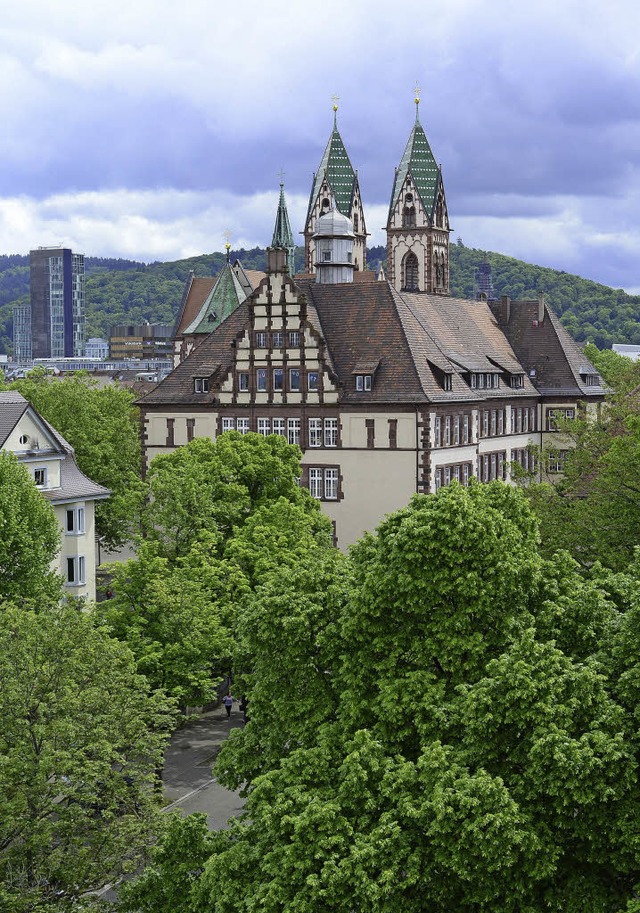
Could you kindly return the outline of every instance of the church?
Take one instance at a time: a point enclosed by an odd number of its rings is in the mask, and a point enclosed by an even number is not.
[[[414,493],[430,493],[454,481],[509,479],[516,464],[542,475],[559,473],[570,443],[562,431],[563,421],[597,408],[605,393],[600,377],[542,297],[532,300],[455,299],[449,293],[449,220],[443,178],[419,118],[419,98],[415,99],[417,113],[401,158],[390,179],[386,275],[366,269],[366,221],[358,179],[338,129],[335,106],[333,129],[312,183],[304,230],[305,272],[294,276],[294,243],[282,184],[266,274],[246,270],[229,260],[216,278],[188,278],[176,323],[173,372],[140,401],[145,463],[197,437],[214,437],[228,430],[282,435],[302,450],[302,480],[333,522],[337,546],[346,548],[387,514],[405,505]],[[532,454],[549,451],[543,466]]]

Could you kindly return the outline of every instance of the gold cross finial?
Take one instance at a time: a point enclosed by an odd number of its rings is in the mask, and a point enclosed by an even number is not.
[[[282,187],[284,184],[284,177],[286,173],[282,168],[279,170],[280,183]]]
[[[416,83],[414,89],[415,96],[414,100],[417,107],[418,106],[420,102],[420,89],[419,85],[416,80]]]
[[[227,254],[227,259],[229,256],[229,252],[231,248],[230,237],[231,239],[231,234],[229,230],[225,230],[224,234],[225,240],[225,247]]]
[[[338,108],[338,102],[341,98],[337,95],[335,93],[332,97],[333,105],[333,109],[334,113],[337,112]]]

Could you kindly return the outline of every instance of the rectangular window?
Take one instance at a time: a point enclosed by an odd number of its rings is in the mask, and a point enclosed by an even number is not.
[[[250,430],[250,418],[238,418],[236,424],[237,430],[241,435],[247,434]]]
[[[284,372],[282,368],[274,368],[273,371],[273,390],[280,392],[283,390],[284,382]]]
[[[166,439],[166,446],[175,446],[174,431],[175,423],[175,419],[169,417],[166,421],[166,428],[167,432]]]
[[[326,250],[322,252],[322,258],[324,262],[330,262],[331,260],[331,252],[330,250]]]
[[[453,477],[455,481],[460,482],[461,474],[461,469],[460,465],[455,465],[453,468]]]
[[[293,368],[289,370],[289,390],[293,392],[300,391],[300,368]]]
[[[470,385],[473,390],[477,387],[477,375],[473,372],[470,376]]]
[[[311,494],[314,498],[321,499],[323,492],[323,473],[321,468],[309,468],[309,489]]]
[[[287,422],[287,439],[289,444],[300,446],[300,437],[301,419],[291,418]]]
[[[445,417],[444,434],[444,446],[451,446],[451,419],[450,415]]]
[[[198,394],[203,393],[209,392],[209,379],[205,377],[194,377],[194,392]]]
[[[498,435],[504,435],[504,425],[505,413],[503,408],[498,411],[498,422],[497,431]]]
[[[444,483],[445,485],[449,485],[451,481],[451,467],[449,466],[445,466],[444,469]]]
[[[324,421],[324,447],[337,447],[338,439],[338,422],[337,418],[326,418]]]
[[[470,441],[470,415],[463,415],[463,444],[468,444]]]
[[[460,416],[455,415],[453,422],[453,440],[454,446],[458,446],[460,443]]]
[[[45,488],[47,484],[47,469],[45,468],[34,469],[34,476],[35,486]]]
[[[506,464],[505,460],[506,454],[502,452],[497,453],[497,478],[504,480],[506,476]]]
[[[245,372],[240,372],[238,375],[238,388],[240,392],[247,392],[249,389],[249,374]]]
[[[375,445],[375,419],[366,419],[365,423],[367,435],[367,449],[374,449]]]
[[[462,484],[466,486],[468,485],[470,474],[471,465],[469,463],[465,463],[462,467]]]
[[[491,410],[490,432],[491,436],[496,436],[497,432],[497,410]]]
[[[442,421],[441,416],[436,416],[434,420],[434,448],[438,448],[442,446]]]
[[[489,411],[485,410],[483,413],[483,426],[482,424],[483,432],[482,430],[483,437],[489,437]]]
[[[565,450],[561,451],[555,451],[549,454],[548,459],[548,471],[551,473],[560,473],[564,471],[565,464],[569,451]]]
[[[309,391],[314,391],[318,390],[319,382],[319,373],[316,371],[309,371],[307,375],[307,387]]]
[[[537,429],[537,423],[536,419],[537,415],[537,411],[535,407],[531,407],[529,411],[530,411],[530,431],[534,433]]]
[[[257,418],[257,425],[258,433],[263,436],[268,436],[270,433],[270,418]]]
[[[529,431],[529,409],[526,407],[523,411],[523,432],[528,433]]]
[[[85,532],[85,507],[77,507],[75,508],[70,508],[66,510],[65,532],[68,535],[79,535]]]
[[[67,584],[77,586],[85,584],[85,560],[84,556],[79,556],[75,557],[67,557]]]
[[[494,481],[497,477],[497,456],[494,452],[490,456],[490,479]]]
[[[328,468],[324,470],[324,497],[328,500],[337,500],[338,496],[338,482],[339,480],[337,468]]]
[[[195,427],[195,418],[186,418],[186,429],[187,441],[189,442],[194,439]]]
[[[288,334],[288,343],[290,347],[298,347],[300,343],[300,333],[297,331],[290,331]]]
[[[284,343],[284,336],[283,332],[272,332],[272,344],[273,348],[281,348]]]
[[[389,419],[389,449],[397,449],[397,419]]]
[[[322,447],[322,419],[318,418],[310,418],[308,423],[309,429],[309,447]]]
[[[280,435],[284,437],[286,436],[286,424],[284,419],[278,418],[274,418],[272,421],[272,433]]]
[[[372,389],[372,375],[368,374],[364,375],[358,374],[355,376],[356,384],[356,392],[370,392]]]
[[[516,425],[517,433],[522,433],[523,411],[521,407],[517,409],[517,416]]]
[[[260,392],[267,392],[267,381],[268,377],[266,368],[258,368],[256,371],[256,378],[257,390]]]
[[[235,430],[235,418],[223,417],[221,426],[223,433],[229,431]]]
[[[265,331],[255,332],[255,346],[258,348],[266,348],[268,344],[268,335]]]
[[[442,486],[442,470],[443,469],[439,468],[435,470],[435,474],[434,478],[435,482],[435,490],[438,491]]]

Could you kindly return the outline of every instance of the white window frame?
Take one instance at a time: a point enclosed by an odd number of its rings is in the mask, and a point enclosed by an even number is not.
[[[300,368],[289,368],[289,390],[292,392],[300,392],[301,374]]]
[[[85,534],[85,506],[77,506],[72,508],[67,508],[65,512],[65,536],[76,536]],[[69,527],[71,520],[71,529]]]
[[[257,425],[258,433],[263,436],[268,436],[271,432],[271,422],[269,418],[263,417],[258,417],[257,421]]]
[[[267,348],[268,344],[268,333],[265,331],[255,331],[255,348]]]
[[[325,418],[324,423],[324,447],[337,447],[338,441],[338,418]]]
[[[250,419],[246,417],[238,417],[236,421],[236,428],[239,433],[243,435],[250,432]]]
[[[301,420],[298,418],[289,418],[287,421],[287,440],[289,444],[301,446],[300,445]]]
[[[222,433],[235,430],[235,418],[231,417],[222,417],[221,423]]]
[[[284,343],[284,333],[281,331],[274,331],[272,334],[272,348],[281,348]]]
[[[314,498],[321,500],[323,493],[323,472],[321,468],[317,467],[309,467],[309,491]]]
[[[300,335],[299,331],[289,331],[288,336],[288,345],[291,347],[298,347],[300,344]]]
[[[319,371],[312,370],[307,372],[307,387],[308,391],[313,392],[317,391],[319,388],[319,379],[320,375]]]
[[[249,373],[245,372],[239,372],[238,377],[238,388],[239,392],[249,392]]]
[[[287,438],[286,420],[282,418],[273,418],[272,423],[272,433],[277,434],[283,437]]]
[[[266,367],[261,367],[256,369],[256,388],[257,392],[267,392],[268,388],[268,371]]]
[[[273,373],[272,377],[273,381],[273,392],[282,392],[284,389],[284,369],[281,367],[273,368]]]
[[[315,418],[309,418],[308,423],[308,432],[309,436],[308,441],[308,446],[311,448],[318,448],[322,446],[323,438],[323,423],[321,418],[313,417]]]
[[[339,469],[334,467],[324,469],[324,496],[325,500],[337,500],[339,492]]]
[[[86,562],[84,556],[68,556],[66,559],[66,586],[83,586],[86,582]]]
[[[194,377],[194,393],[200,394],[201,393],[209,393],[209,378],[205,377]]]

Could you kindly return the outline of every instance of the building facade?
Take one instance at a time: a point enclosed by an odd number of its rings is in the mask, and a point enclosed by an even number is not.
[[[551,447],[554,455],[543,471],[558,473],[570,444],[561,428],[580,409],[594,410],[605,395],[600,378],[542,298],[531,301],[453,299],[448,293],[448,220],[441,170],[431,163],[420,135],[425,134],[416,118],[400,167],[395,172],[389,218],[388,279],[355,267],[358,236],[353,223],[334,201],[316,216],[309,242],[313,270],[301,276],[289,276],[287,247],[274,244],[268,251],[268,272],[251,293],[177,363],[173,372],[141,401],[145,461],[200,436],[214,437],[228,430],[281,435],[302,449],[302,480],[334,522],[336,544],[346,548],[366,530],[374,529],[384,515],[405,505],[413,493],[431,493],[452,482],[510,480],[516,464],[527,470],[535,469],[535,453]]]
[[[145,323],[138,325],[116,325],[111,328],[109,342],[109,356],[111,360],[147,359],[169,357],[173,349],[173,328],[167,325]]]
[[[84,256],[62,247],[42,247],[30,252],[30,305],[14,308],[14,358],[19,361],[40,358],[84,357],[85,337],[85,283]]]
[[[62,576],[66,591],[73,596],[95,599],[97,550],[95,527],[95,502],[109,497],[110,491],[93,482],[80,471],[76,463],[73,449],[55,429],[38,414],[22,395],[14,391],[0,392],[0,448],[12,452],[28,470],[41,493],[52,505],[61,531],[61,548],[52,565]]]

